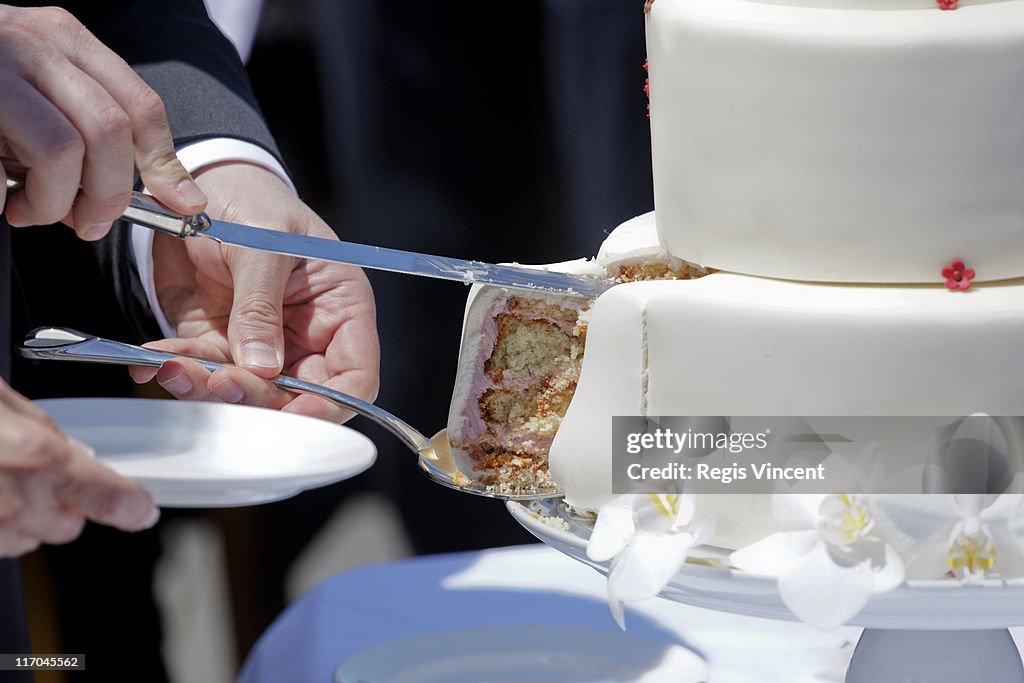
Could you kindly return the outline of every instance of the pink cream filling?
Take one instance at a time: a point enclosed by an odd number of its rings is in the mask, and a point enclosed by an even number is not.
[[[456,447],[469,449],[481,442],[481,438],[487,436],[486,441],[497,447],[511,451],[536,452],[547,452],[555,435],[543,436],[502,424],[486,424],[480,412],[479,399],[490,389],[514,390],[529,388],[537,378],[524,377],[497,383],[484,372],[485,361],[491,356],[498,336],[498,316],[509,312],[507,298],[489,312],[480,330],[480,342],[478,356],[474,364],[469,397],[462,409],[463,427]],[[542,320],[555,325],[566,334],[573,334],[576,324],[532,314],[528,311],[520,310],[514,314],[519,318],[527,320]],[[564,373],[556,373],[553,377],[557,379],[564,377]]]

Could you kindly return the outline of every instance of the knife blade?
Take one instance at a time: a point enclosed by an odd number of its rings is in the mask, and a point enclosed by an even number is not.
[[[213,219],[206,225],[198,225],[188,237],[197,236],[209,238],[224,244],[297,257],[333,261],[373,269],[457,281],[466,284],[481,283],[518,289],[537,290],[594,299],[615,283],[610,281],[549,271],[488,263],[406,251],[364,244],[340,241],[251,227]]]
[[[611,280],[510,265],[503,265],[407,251],[370,245],[288,233],[212,219],[205,212],[194,216],[183,216],[173,212],[148,195],[133,193],[131,204],[121,217],[140,226],[182,238],[203,237],[228,245],[302,258],[330,261],[366,268],[455,281],[467,284],[479,283],[519,289],[548,292],[584,298],[595,298],[617,283]],[[19,179],[7,177],[7,190],[17,189],[22,185]]]

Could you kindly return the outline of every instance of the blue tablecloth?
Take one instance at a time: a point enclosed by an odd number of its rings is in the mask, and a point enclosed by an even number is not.
[[[348,571],[324,582],[293,604],[267,631],[250,654],[239,677],[239,683],[279,683],[283,681],[329,683],[337,666],[353,654],[395,639],[443,630],[490,626],[541,625],[617,629],[604,598],[604,577],[545,546],[524,547],[426,557]],[[783,681],[790,683],[836,679],[812,675],[834,666],[844,644],[855,640],[859,630],[848,628],[823,635],[803,625],[724,614],[658,599],[646,602],[626,614],[629,633],[666,642],[680,643],[709,658],[713,682]]]

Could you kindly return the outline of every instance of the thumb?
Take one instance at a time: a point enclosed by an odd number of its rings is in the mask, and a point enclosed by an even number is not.
[[[228,336],[233,357],[237,365],[265,378],[271,378],[280,373],[283,366],[284,346],[283,323],[283,299],[286,285],[293,263],[293,259],[253,252],[236,253],[230,263],[234,287],[233,303],[228,326]]]
[[[147,154],[136,154],[136,164],[145,187],[156,199],[172,210],[184,215],[194,215],[200,213],[206,206],[208,199],[178,159],[172,147],[162,147]]]

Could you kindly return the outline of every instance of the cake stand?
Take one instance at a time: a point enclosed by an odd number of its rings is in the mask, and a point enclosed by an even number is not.
[[[874,596],[850,624],[864,627],[846,675],[846,683],[1024,683],[1024,665],[1007,627],[1024,624],[1024,584],[1009,585],[1003,582],[969,586],[947,581],[914,582],[887,593]],[[660,595],[667,599],[705,608],[772,619],[795,620],[778,595],[775,580],[712,565],[724,558],[721,551],[699,549],[694,555],[706,563],[687,563]],[[560,499],[549,499],[526,504],[511,502],[506,504],[513,517],[540,541],[607,575],[610,564],[591,561],[585,553],[590,528],[569,515]]]

